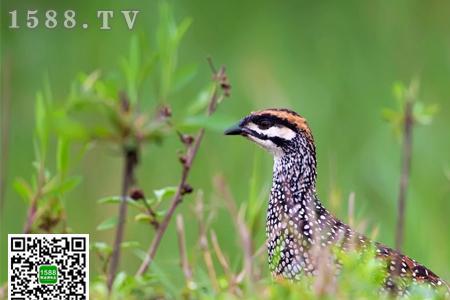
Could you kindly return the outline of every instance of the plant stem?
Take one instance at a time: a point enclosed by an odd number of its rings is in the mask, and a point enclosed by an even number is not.
[[[44,162],[41,162],[40,167],[38,174],[38,183],[37,188],[35,193],[32,197],[30,206],[28,209],[27,216],[24,227],[23,232],[24,234],[28,234],[31,232],[33,224],[36,218],[37,208],[38,202],[41,197],[42,197],[42,189],[45,183],[44,166]]]
[[[238,230],[241,245],[243,250],[244,258],[244,270],[248,280],[250,286],[255,280],[253,272],[253,246],[250,232],[240,211],[236,205],[236,202],[225,180],[222,176],[219,176],[214,179],[214,184],[216,188],[219,192],[225,203],[230,214],[233,218],[235,225],[237,232]]]
[[[414,104],[412,99],[407,99],[405,106],[404,120],[403,137],[402,164],[402,172],[400,182],[400,186],[398,202],[397,221],[396,244],[396,249],[400,251],[402,247],[403,243],[404,235],[404,225],[406,202],[406,196],[409,183],[410,170],[411,166],[412,150],[412,146],[413,116],[413,104]]]
[[[197,152],[200,144],[204,135],[204,129],[201,129],[197,135],[194,142],[193,146],[189,150],[187,154],[186,161],[183,165],[183,168],[180,182],[178,186],[175,194],[172,199],[171,204],[168,211],[159,225],[155,237],[152,242],[148,249],[147,254],[143,262],[139,268],[136,274],[137,276],[141,276],[145,273],[155,256],[161,240],[168,226],[177,206],[181,203],[183,196],[182,191],[187,182],[188,175]]]
[[[189,264],[186,246],[186,241],[184,227],[184,223],[182,215],[178,214],[176,218],[178,241],[180,255],[181,261],[181,265],[186,282],[186,284],[189,284],[192,280],[192,270]]]
[[[168,211],[159,225],[155,236],[147,251],[146,257],[145,257],[136,274],[138,276],[142,276],[147,270],[155,256],[163,235],[164,235],[177,206],[180,204],[184,195],[183,191],[187,183],[187,179],[205,132],[205,128],[201,128],[194,140],[193,144],[188,147],[184,162],[183,163],[181,178],[175,194],[172,199]],[[213,74],[213,80],[217,83],[212,94],[207,111],[208,116],[215,112],[218,103],[219,103],[223,96],[229,96],[231,87],[228,82],[224,67],[221,67],[217,72],[214,67],[212,60],[208,58],[209,65]],[[219,93],[219,87],[223,91],[223,95]]]
[[[195,206],[195,214],[198,220],[199,230],[199,236],[198,245],[202,255],[204,263],[206,267],[207,273],[212,286],[212,290],[215,292],[218,292],[220,288],[213,262],[211,253],[209,248],[209,244],[207,236],[207,229],[208,225],[204,218],[204,208],[203,197],[199,197],[197,202]]]
[[[34,197],[33,198],[30,205],[30,206],[28,210],[27,216],[24,227],[23,232],[25,234],[29,234],[31,231],[31,229],[35,219],[37,208],[37,204],[38,196]]]
[[[127,212],[127,198],[128,192],[130,188],[134,181],[134,170],[138,163],[138,152],[137,148],[130,148],[124,147],[124,166],[122,186],[122,190],[121,201],[119,209],[119,214],[117,227],[114,245],[112,254],[111,261],[109,268],[107,284],[108,288],[108,292],[110,293],[116,274],[119,263],[120,257],[120,252],[121,244],[123,239],[123,235],[125,224]]]

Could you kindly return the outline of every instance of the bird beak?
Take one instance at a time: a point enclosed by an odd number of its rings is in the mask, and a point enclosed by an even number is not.
[[[235,125],[231,127],[224,131],[224,134],[227,135],[242,135],[244,131],[243,132],[243,128],[239,125],[241,124],[235,124]]]

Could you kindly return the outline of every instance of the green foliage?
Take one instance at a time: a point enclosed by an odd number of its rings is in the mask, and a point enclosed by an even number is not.
[[[120,196],[112,196],[108,197],[102,198],[96,201],[99,204],[120,204],[120,203],[122,200]],[[140,209],[142,208],[142,205],[138,204],[140,203],[134,200],[129,197],[127,197],[126,200],[128,204],[129,205],[137,208]]]
[[[13,184],[13,186],[15,190],[20,196],[23,199],[27,201],[31,198],[33,194],[33,190],[25,180],[21,178],[16,178]]]
[[[380,287],[382,286],[387,273],[387,268],[386,263],[375,258],[375,250],[373,249],[363,251],[356,251],[348,253],[344,253],[341,251],[337,251],[337,256],[343,267],[343,271],[338,278],[338,285],[343,298],[344,296],[353,299],[362,299],[366,297],[374,296],[374,293],[379,292]]]
[[[68,176],[70,165],[70,156],[69,141],[58,135],[53,139],[50,121],[53,108],[49,83],[45,83],[45,92],[38,92],[36,96],[35,123],[35,160],[32,165],[34,166],[34,173],[28,181],[22,178],[15,178],[13,186],[17,193],[26,201],[29,206],[27,217],[24,227],[24,233],[37,232],[66,232],[71,230],[67,226],[64,201],[66,194],[73,190],[81,183],[82,179],[80,176]],[[49,149],[56,143],[56,156],[53,160],[49,158]],[[47,161],[56,161],[56,170],[52,173],[47,166]]]
[[[166,187],[161,189],[155,190],[153,192],[156,198],[157,203],[160,203],[165,199],[174,195],[177,189],[176,187]]]
[[[184,19],[177,25],[172,14],[172,10],[169,4],[163,1],[160,6],[159,15],[160,19],[157,34],[157,39],[160,73],[160,99],[165,100],[169,96],[170,88],[172,87],[174,78],[175,77],[177,81],[174,85],[177,89],[185,84],[190,77],[195,73],[196,67],[194,66],[187,66],[176,73],[177,64],[178,64],[177,54],[181,40],[192,23],[192,19],[187,18]]]
[[[125,76],[127,84],[127,93],[130,99],[131,104],[136,104],[138,96],[138,88],[142,82],[145,78],[146,73],[150,72],[151,68],[151,64],[145,68],[145,72],[140,70],[141,61],[140,63],[141,56],[140,52],[138,39],[136,35],[133,35],[130,41],[129,58],[122,61],[122,66]],[[140,71],[144,73],[141,76]]]
[[[118,220],[116,216],[113,216],[109,218],[100,223],[97,227],[98,232],[99,231],[106,230],[110,229],[115,228],[118,222]]]
[[[191,299],[305,299],[309,300],[328,299],[391,299],[388,293],[384,292],[380,289],[386,275],[386,265],[376,258],[373,248],[363,252],[359,251],[344,252],[335,250],[334,254],[341,263],[339,275],[335,278],[333,269],[321,268],[315,277],[304,277],[299,281],[275,280],[268,276],[261,277],[252,282],[242,282],[238,284],[232,283],[226,276],[218,275],[218,279],[220,283],[218,287],[213,286],[205,271],[199,264],[195,267],[193,281],[186,282],[186,286],[176,286],[166,276],[164,270],[159,269],[157,265],[143,277],[136,277],[122,273],[118,277],[114,285],[114,299],[138,299],[151,298],[176,299],[180,298]],[[436,291],[422,285],[413,285],[408,296],[399,297],[395,299],[445,299],[444,291]],[[91,296],[95,299],[106,299],[106,290],[102,281],[95,281]],[[262,260],[257,268],[266,268],[266,262]],[[107,245],[99,245],[95,247],[103,249]],[[326,255],[320,258],[326,260]],[[237,266],[238,269],[243,266]]]
[[[42,193],[47,196],[49,197],[54,196],[60,196],[72,190],[78,186],[81,183],[82,179],[80,176],[73,176],[69,178],[65,179],[62,179],[56,176],[51,179],[48,182],[42,189]],[[60,177],[63,177],[61,173]]]
[[[386,274],[387,267],[385,263],[376,258],[374,249],[345,252],[338,249],[318,253],[319,261],[318,274],[313,277],[303,277],[297,282],[273,279],[267,272],[268,266],[264,254],[262,259],[253,258],[253,266],[256,276],[253,281],[243,280],[240,270],[244,270],[244,251],[233,254],[238,257],[237,261],[231,261],[232,268],[228,270],[219,268],[219,256],[216,247],[200,250],[196,240],[188,240],[187,247],[189,260],[193,262],[192,267],[193,278],[185,278],[184,284],[175,283],[170,280],[166,271],[162,269],[156,264],[142,277],[121,273],[114,284],[113,299],[140,299],[151,298],[174,299],[305,299],[315,300],[324,299],[392,299],[389,295],[381,290]],[[397,299],[445,299],[442,291],[436,291],[420,285],[413,285],[408,297],[397,297]],[[260,158],[257,154],[254,160],[252,175],[249,179],[249,202],[256,201],[262,190],[252,185],[259,176],[259,162]],[[239,212],[245,212],[245,224],[250,227],[255,222],[254,217],[259,214],[260,209],[258,204],[245,203],[240,207]],[[104,281],[96,279],[91,295],[95,299],[106,299],[106,290]],[[215,277],[212,278],[205,259],[205,253],[213,253],[217,261],[213,266]],[[338,276],[334,277],[335,269],[321,263],[331,259],[339,260],[341,267]],[[162,198],[174,192],[170,188],[155,191],[156,198]],[[215,227],[221,225],[214,222],[208,226],[199,218],[199,227]],[[240,217],[229,211],[229,217],[234,219]],[[137,247],[136,256],[143,258],[142,254]],[[229,257],[230,253],[225,252],[224,256]],[[104,244],[100,247],[109,250]],[[177,265],[176,259],[172,264]]]
[[[426,104],[419,100],[419,84],[418,80],[413,80],[407,88],[402,82],[398,82],[393,85],[393,95],[397,105],[396,109],[386,108],[383,109],[382,114],[383,118],[391,125],[397,137],[400,137],[404,126],[405,118],[405,106],[408,101],[412,103],[413,107],[413,122],[422,125],[430,125],[439,108],[437,104]]]
[[[68,140],[63,138],[58,139],[57,154],[57,169],[61,174],[65,174],[67,172],[69,165],[70,145]]]

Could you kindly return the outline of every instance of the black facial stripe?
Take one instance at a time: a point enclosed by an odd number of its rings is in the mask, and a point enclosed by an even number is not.
[[[270,139],[270,137],[264,134],[262,134],[256,131],[246,128],[246,132],[247,134],[255,137],[262,140],[266,140]]]
[[[282,138],[278,137],[270,137],[269,139],[275,144],[279,147],[283,148],[284,147],[290,142]]]
[[[260,115],[250,116],[244,119],[241,124],[244,125],[247,123],[252,122],[256,124],[260,123],[263,120],[268,120],[274,124],[275,125],[282,125],[294,131],[294,132],[298,132],[298,128],[293,124],[286,120],[269,114],[264,114]]]
[[[247,133],[250,135],[262,140],[269,140],[279,147],[283,147],[289,143],[289,141],[279,137],[270,137],[264,134],[262,134],[253,130],[249,129],[247,129]]]

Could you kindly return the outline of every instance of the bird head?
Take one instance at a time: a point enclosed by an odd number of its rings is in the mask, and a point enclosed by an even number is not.
[[[289,152],[303,150],[298,148],[303,147],[314,150],[313,138],[309,127],[305,119],[293,111],[286,109],[266,109],[261,111],[253,112],[245,117],[235,125],[225,131],[225,135],[240,135],[249,139],[262,147],[277,157],[282,156]]]

